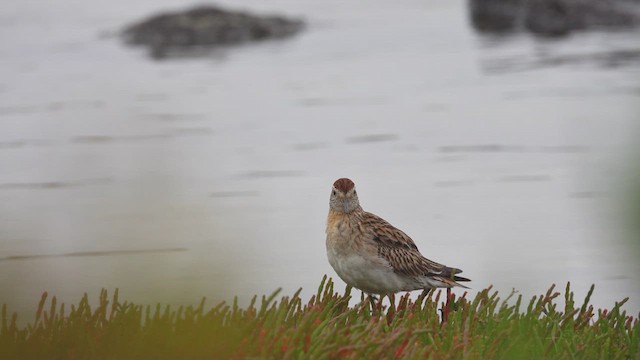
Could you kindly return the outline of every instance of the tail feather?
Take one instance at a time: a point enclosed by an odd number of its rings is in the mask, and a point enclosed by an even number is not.
[[[470,279],[460,276],[456,275],[462,272],[462,270],[457,268],[446,267],[445,272],[444,270],[443,275],[447,276],[449,279],[457,281],[464,281],[462,282],[468,281],[466,282],[471,281]]]
[[[435,277],[431,278],[435,280],[440,284],[438,284],[433,287],[442,287],[446,288],[459,287],[467,289],[469,289],[470,288],[457,282],[459,281],[463,282],[466,281],[470,281],[472,280],[465,278],[456,276],[453,278]]]
[[[447,267],[448,278],[447,279],[443,279],[444,281],[443,282],[449,285],[452,287],[456,286],[468,289],[470,288],[466,286],[459,283],[457,282],[470,282],[471,280],[467,278],[460,276],[456,275],[462,272],[462,270],[460,269]]]

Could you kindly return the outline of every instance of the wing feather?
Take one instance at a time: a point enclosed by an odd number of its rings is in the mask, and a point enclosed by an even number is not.
[[[462,271],[459,269],[448,267],[425,258],[419,251],[413,240],[406,234],[375,214],[365,212],[363,219],[368,229],[371,229],[373,241],[376,243],[378,256],[384,258],[392,267],[396,273],[402,274],[407,276],[416,277],[428,276],[451,285],[459,285],[454,281],[468,281],[470,280],[456,275]]]

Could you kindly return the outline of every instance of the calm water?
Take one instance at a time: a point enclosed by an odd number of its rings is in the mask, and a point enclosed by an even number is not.
[[[281,286],[287,294],[302,286],[306,297],[314,291],[323,274],[335,276],[325,257],[324,230],[330,186],[338,176],[355,179],[364,208],[384,217],[411,235],[427,258],[463,268],[477,291],[491,284],[505,292],[515,288],[528,297],[570,280],[580,299],[594,282],[596,306],[611,307],[615,301],[631,295],[627,310],[640,311],[639,254],[630,247],[621,225],[620,185],[628,171],[640,110],[640,64],[609,57],[615,51],[640,49],[639,33],[587,33],[559,41],[544,42],[521,35],[499,40],[479,37],[468,27],[465,1],[358,1],[225,1],[230,7],[305,16],[310,28],[294,39],[218,51],[208,58],[154,63],[139,49],[126,48],[110,34],[130,21],[162,9],[181,8],[182,0],[95,2],[64,0],[48,3],[17,2],[0,4],[0,151],[0,302],[29,315],[45,289],[65,301],[76,301],[85,292],[96,298],[101,288],[120,288],[122,298],[138,302],[196,303],[202,295],[219,301],[237,293],[243,301]]]

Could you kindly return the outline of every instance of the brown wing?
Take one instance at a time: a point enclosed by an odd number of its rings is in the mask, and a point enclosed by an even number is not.
[[[386,260],[393,268],[395,272],[412,277],[427,276],[436,278],[444,282],[455,281],[470,281],[467,279],[455,275],[461,272],[461,269],[452,268],[432,261],[422,256],[412,239],[406,234],[393,226],[383,219],[371,213],[364,212],[364,221],[367,226],[372,232],[373,240],[376,244],[378,248],[378,255]]]
[[[410,237],[406,234],[393,226],[383,219],[374,214],[368,212],[364,212],[363,221],[369,230],[370,228],[373,233],[374,239],[379,246],[404,249],[410,251],[414,251],[419,254],[418,248]]]

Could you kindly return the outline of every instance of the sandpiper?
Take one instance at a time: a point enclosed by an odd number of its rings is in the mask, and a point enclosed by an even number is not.
[[[334,182],[330,198],[330,206],[326,230],[326,244],[329,263],[344,282],[369,294],[388,295],[403,291],[424,290],[435,288],[450,288],[454,286],[467,287],[458,283],[471,280],[457,275],[461,270],[434,262],[424,257],[419,251],[413,240],[406,234],[378,216],[363,210],[360,205],[354,182],[346,178],[340,178]]]

